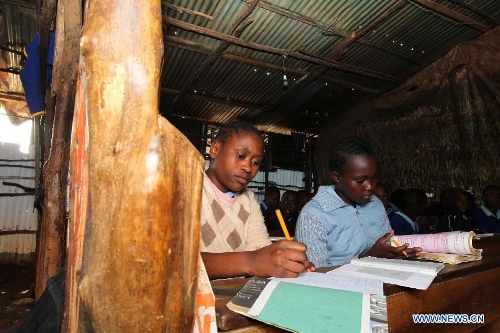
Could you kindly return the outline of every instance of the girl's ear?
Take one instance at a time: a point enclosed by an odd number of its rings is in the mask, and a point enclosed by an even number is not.
[[[210,157],[213,159],[216,157],[221,146],[221,143],[218,141],[214,141],[211,146],[209,152]]]
[[[339,177],[339,173],[336,171],[331,171],[331,175],[332,179],[336,185],[337,184],[340,182]]]

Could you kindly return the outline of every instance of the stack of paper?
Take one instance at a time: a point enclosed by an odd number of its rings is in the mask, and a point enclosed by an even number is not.
[[[472,244],[472,240],[475,235],[475,232],[467,232],[456,231],[452,232],[445,232],[433,234],[425,234],[403,235],[392,237],[400,244],[409,244],[409,247],[421,247],[423,252],[417,259],[422,259],[439,261],[444,263],[455,264],[471,261],[481,260],[482,256],[482,249],[475,249]]]
[[[346,276],[379,280],[385,282],[418,289],[427,289],[434,279],[439,271],[445,267],[443,263],[391,259],[368,257],[358,259],[352,259],[350,264],[345,265],[327,273],[328,274],[342,275]]]

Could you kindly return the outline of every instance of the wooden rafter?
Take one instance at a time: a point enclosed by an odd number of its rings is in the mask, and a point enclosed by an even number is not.
[[[198,43],[172,36],[167,36],[165,41],[168,46],[180,47],[195,52],[207,54],[211,54],[212,49]],[[266,69],[278,71],[283,70],[283,67],[278,65],[268,63],[263,61],[226,52],[221,55],[221,58],[231,60],[250,65]],[[343,80],[328,76],[322,75],[317,79],[325,82],[337,84],[350,88],[354,88],[361,91],[376,94],[382,92],[379,90],[364,86],[352,81]],[[307,72],[290,67],[285,67],[286,73],[302,76],[307,74]]]
[[[296,21],[304,23],[323,30],[323,34],[326,36],[338,36],[344,38],[349,38],[351,34],[350,32],[334,27],[331,27],[324,23],[305,16],[289,10],[285,8],[272,4],[266,1],[261,0],[257,6],[283,16],[287,17]],[[396,57],[420,67],[422,65],[410,58],[404,56],[392,51],[372,43],[368,41],[362,37],[361,37],[356,40],[356,43],[373,48]]]
[[[413,2],[426,7],[438,13],[446,16],[458,22],[470,27],[483,33],[489,31],[490,29],[482,24],[466,16],[430,0],[413,0]]]
[[[496,25],[500,25],[500,20],[498,20],[476,6],[472,5],[469,3],[465,1],[461,0],[448,0],[451,2],[459,5],[465,8],[486,19],[487,21],[492,23]]]
[[[166,1],[162,1],[162,5],[166,7],[181,13],[185,13],[191,15],[199,16],[208,20],[213,21],[213,16],[211,16],[201,12],[192,10],[182,7],[171,4]]]
[[[255,120],[262,115],[267,113],[273,110],[283,103],[288,100],[293,96],[297,94],[308,84],[315,80],[328,69],[326,66],[320,65],[315,67],[312,71],[303,76],[293,85],[288,89],[286,93],[277,98],[270,103],[263,107],[253,112],[249,118],[250,122]]]
[[[340,56],[346,51],[349,46],[361,38],[366,34],[371,31],[393,14],[398,11],[406,4],[407,0],[402,0],[398,2],[398,3],[387,10],[366,26],[359,32],[352,36],[347,37],[342,41],[336,45],[332,51],[332,58],[336,60]]]
[[[171,113],[175,108],[178,103],[188,91],[192,90],[198,80],[232,44],[231,42],[226,41],[222,41],[218,46],[199,67],[197,71],[193,72],[186,82],[184,84],[179,94],[174,99],[166,113]],[[259,0],[256,0],[245,9],[238,17],[234,23],[230,33],[232,36],[239,37],[244,30],[253,22],[253,19],[248,19],[248,17],[252,12]]]
[[[351,65],[345,64],[335,61],[321,59],[314,57],[305,55],[298,52],[291,52],[288,50],[267,46],[253,42],[245,41],[235,37],[209,29],[180,21],[172,18],[166,17],[165,19],[168,24],[186,30],[194,32],[214,38],[228,41],[239,46],[273,54],[280,55],[286,54],[291,57],[301,60],[313,63],[327,67],[357,74],[393,83],[401,83],[402,80],[385,74]]]
[[[240,108],[255,109],[259,107],[258,105],[246,103],[238,101],[224,99],[211,96],[195,94],[193,93],[185,93],[183,97],[188,98],[199,100],[206,102],[232,106]],[[177,90],[168,88],[161,88],[161,92],[164,93],[178,96],[181,92],[181,90]]]

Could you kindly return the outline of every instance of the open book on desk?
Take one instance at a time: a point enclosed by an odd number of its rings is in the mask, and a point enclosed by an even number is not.
[[[423,252],[421,254],[417,259],[433,260],[451,264],[457,264],[463,262],[482,260],[482,249],[473,249],[472,240],[475,234],[474,232],[467,232],[455,231],[453,232],[445,232],[433,234],[422,234],[408,235],[392,236],[399,244],[409,243],[409,247],[421,247]]]
[[[389,283],[412,288],[421,289],[427,289],[434,279],[439,271],[445,267],[443,263],[396,259],[392,259],[369,257],[358,259],[352,259],[350,264],[344,265],[334,270],[328,272],[327,274],[343,275],[353,277],[379,280],[385,283]]]
[[[326,331],[331,332],[370,332],[370,294],[320,287],[305,284],[284,282],[285,279],[269,279],[254,277],[248,281],[245,285],[227,305],[229,309],[249,317],[294,332],[309,332],[313,333]]]

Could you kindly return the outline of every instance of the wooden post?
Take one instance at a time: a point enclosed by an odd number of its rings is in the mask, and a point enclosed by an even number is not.
[[[126,1],[87,1],[86,15],[81,44],[80,70],[75,104],[70,169],[70,217],[68,239],[65,316],[62,332],[191,332],[194,321],[195,297],[198,270],[201,197],[203,173],[203,158],[192,144],[169,123],[158,115],[159,80],[163,51],[160,1],[130,0]]]
[[[78,0],[67,0],[55,1],[51,0],[44,3],[40,36],[40,49],[42,73],[46,72],[46,62],[49,36],[54,12],[57,4],[57,10],[60,14],[57,19],[54,68],[52,80],[52,91],[46,91],[46,112],[44,118],[44,156],[47,160],[43,162],[43,182],[44,194],[42,214],[37,245],[36,282],[35,294],[37,299],[42,295],[48,279],[59,271],[65,262],[65,246],[67,222],[67,200],[68,170],[70,149],[69,145],[73,115],[78,62],[78,43],[81,32],[81,8],[78,4]],[[73,7],[65,6],[72,1]],[[45,82],[45,75],[41,81]]]

